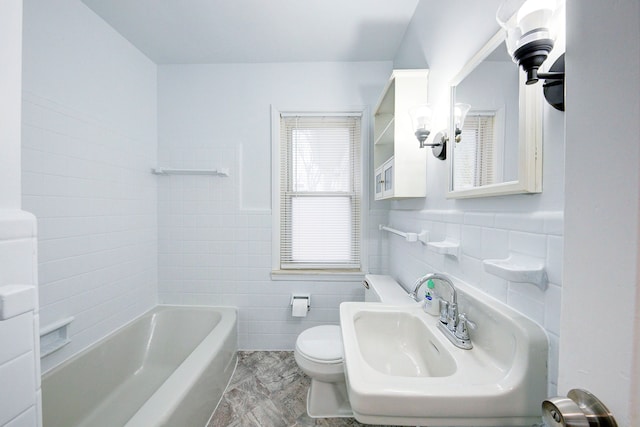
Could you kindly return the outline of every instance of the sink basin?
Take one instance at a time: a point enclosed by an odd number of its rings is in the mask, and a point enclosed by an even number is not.
[[[547,393],[547,342],[545,333],[538,325],[508,307],[470,287],[461,286],[463,293],[461,304],[478,326],[472,333],[473,349],[466,350],[455,347],[437,328],[438,318],[425,313],[418,304],[398,306],[375,303],[346,302],[340,305],[341,328],[343,336],[345,371],[349,400],[356,420],[369,424],[448,426],[529,426],[540,422],[540,406]]]
[[[364,311],[359,311],[353,319],[359,352],[366,363],[381,374],[403,377],[440,377],[452,375],[456,370],[456,365],[452,356],[434,337],[430,329],[418,316],[402,311]]]

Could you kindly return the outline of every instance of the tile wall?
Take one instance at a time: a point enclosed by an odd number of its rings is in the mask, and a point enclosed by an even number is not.
[[[90,116],[31,93],[23,95],[23,128],[22,161],[23,207],[37,216],[39,232],[38,244],[39,262],[40,322],[43,328],[52,323],[73,316],[70,328],[71,344],[43,359],[42,364],[44,372],[153,306],[156,300],[157,257],[155,177],[151,174],[149,165],[155,165],[155,152],[147,142],[125,135],[115,127]]]
[[[12,310],[12,315],[7,315],[5,306],[0,307],[0,370],[0,427],[27,427],[41,426],[41,407],[39,343],[39,325],[36,293],[30,307],[20,303],[23,308],[18,311]],[[0,215],[0,295],[3,295],[3,303],[7,301],[4,290],[10,285],[22,285],[33,286],[37,285],[36,238],[36,222],[33,216],[21,211],[2,211]]]
[[[272,280],[271,152],[272,110],[329,111],[350,108],[372,108],[390,74],[391,62],[327,63],[164,65],[158,68],[158,161],[160,167],[194,169],[229,169],[229,177],[203,176],[157,176],[158,188],[159,299],[161,303],[231,305],[239,307],[239,345],[243,350],[293,350],[298,332],[317,324],[338,323],[339,302],[363,299],[363,289],[359,280],[348,282]],[[386,244],[378,238],[377,224],[386,222],[387,211],[369,211],[365,236],[369,269],[378,273],[386,268]],[[290,295],[297,292],[311,294],[311,310],[305,318],[291,318]],[[363,127],[369,132],[370,123]]]
[[[272,219],[270,211],[240,209],[238,158],[235,149],[210,147],[196,150],[175,149],[165,157],[172,160],[171,168],[200,168],[213,165],[230,169],[230,177],[173,175],[158,177],[158,229],[159,235],[158,282],[160,303],[235,306],[239,308],[239,348],[246,350],[290,350],[294,348],[297,335],[306,328],[321,324],[339,324],[339,304],[344,301],[362,300],[364,296],[361,282],[278,280],[271,280]],[[385,267],[386,242],[381,240],[377,225],[386,221],[386,211],[373,211],[369,214],[367,240],[368,261],[374,272],[382,272]],[[292,318],[289,304],[292,293],[311,294],[311,309],[306,318]]]
[[[21,151],[22,207],[37,216],[39,261],[40,323],[43,330],[54,322],[73,317],[69,330],[71,343],[41,360],[43,373],[153,306],[157,300],[157,207],[156,178],[150,171],[157,161],[156,65],[79,0],[48,1],[24,1],[22,91],[22,147]]]
[[[559,337],[563,255],[563,216],[561,212],[511,213],[479,212],[466,212],[454,210],[437,210],[407,211],[391,210],[390,215],[391,226],[400,230],[414,232],[429,231],[429,241],[451,240],[460,243],[460,252],[458,257],[436,253],[420,243],[408,243],[400,237],[389,235],[390,274],[402,283],[406,288],[410,288],[415,279],[429,272],[445,272],[479,289],[527,316],[543,327],[549,337],[549,396],[555,395],[558,381],[558,343]],[[506,259],[510,254],[521,254],[543,262],[548,276],[548,288],[544,291],[531,284],[510,282],[485,272],[482,261],[486,259]]]

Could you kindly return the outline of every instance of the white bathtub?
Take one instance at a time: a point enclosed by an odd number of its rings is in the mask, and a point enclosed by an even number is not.
[[[237,357],[237,325],[235,308],[207,307],[158,306],[61,365],[44,374],[42,380],[43,420],[44,427],[154,427],[158,426],[185,427],[204,427],[220,399],[236,365]]]

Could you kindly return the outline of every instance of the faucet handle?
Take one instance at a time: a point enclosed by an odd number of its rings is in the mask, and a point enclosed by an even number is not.
[[[439,319],[441,323],[446,325],[448,322],[448,311],[449,305],[448,301],[441,299],[439,299],[439,303],[440,315]]]
[[[458,323],[457,327],[455,331],[455,336],[460,339],[465,340],[470,340],[469,333],[469,329],[475,330],[477,326],[476,323],[472,321],[467,317],[466,313],[461,313],[458,317]]]

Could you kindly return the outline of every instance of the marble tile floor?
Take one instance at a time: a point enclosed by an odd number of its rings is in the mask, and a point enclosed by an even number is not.
[[[315,426],[338,427],[361,427],[366,426],[351,418],[312,419],[306,414],[306,395],[311,380],[298,368],[292,351],[251,351],[249,352],[238,352],[238,365],[229,385],[219,405],[207,427],[302,427]]]

